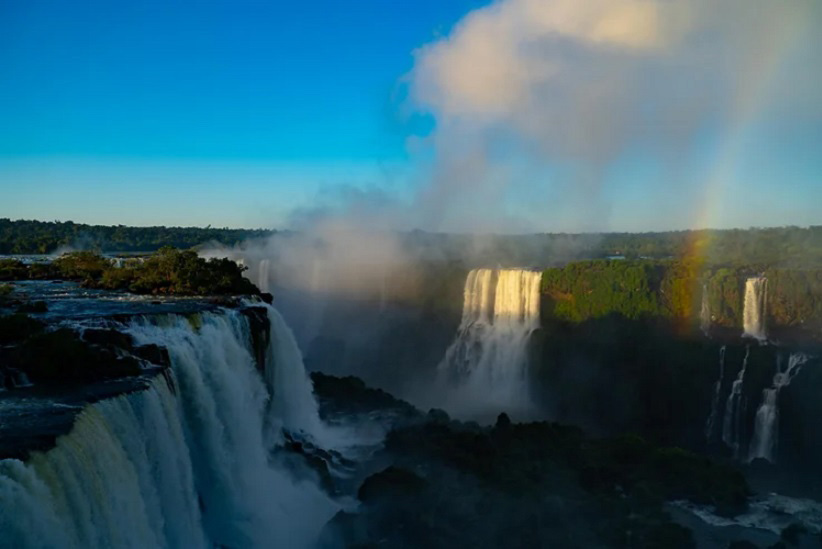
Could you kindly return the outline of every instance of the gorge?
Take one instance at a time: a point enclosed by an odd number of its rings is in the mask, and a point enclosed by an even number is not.
[[[259,297],[141,297],[99,289],[83,290],[75,282],[13,281],[19,299],[47,303],[34,317],[47,326],[44,338],[67,331],[103,354],[81,397],[49,380],[60,371],[29,368],[29,340],[10,341],[0,355],[5,392],[0,393],[0,501],[7,512],[0,517],[0,533],[16,547],[342,546],[392,536],[379,525],[397,523],[405,504],[425,507],[459,492],[486,493],[464,477],[490,474],[511,480],[499,488],[504,505],[489,519],[487,537],[517,522],[519,475],[495,459],[522,460],[520,452],[548,460],[540,465],[516,462],[515,470],[532,470],[563,501],[579,489],[598,502],[594,520],[623,517],[607,500],[616,482],[642,501],[641,536],[679,536],[679,523],[716,533],[767,500],[749,499],[740,470],[755,490],[819,499],[822,490],[815,465],[822,456],[822,439],[814,421],[822,378],[813,314],[793,331],[781,315],[790,306],[781,272],[765,280],[740,272],[734,294],[727,273],[713,273],[697,284],[688,308],[673,266],[629,260],[572,264],[543,271],[513,268],[472,268],[432,263],[417,270],[375,269],[361,280],[335,277],[314,259],[299,291],[290,293],[278,262],[263,257],[230,257],[259,288],[274,292],[277,309]],[[700,455],[717,461],[722,473],[700,481],[712,496],[683,489],[649,465],[632,474],[653,476],[654,498],[677,502],[676,523],[651,519],[657,507],[631,491],[632,482],[600,476],[621,451],[644,463],[667,463],[689,475],[706,475]],[[538,534],[525,529],[519,541],[582,546],[593,540],[568,533],[588,526],[569,520]],[[412,528],[435,546],[458,542],[446,525],[418,524]],[[745,527],[734,535],[771,536],[790,525],[768,512],[759,527]],[[597,531],[593,536],[615,546],[615,532]],[[476,463],[459,456],[463,450],[488,455]],[[123,370],[109,380],[103,367],[109,361]],[[816,517],[813,503],[797,503],[809,517]],[[563,489],[547,480],[568,474]],[[359,374],[373,389],[343,377]],[[401,403],[380,387],[412,403]],[[454,522],[467,519],[452,509]]]

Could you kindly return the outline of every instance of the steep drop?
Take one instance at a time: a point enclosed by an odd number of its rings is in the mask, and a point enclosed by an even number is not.
[[[526,270],[504,269],[497,271],[477,268],[469,273],[465,286],[462,318],[456,338],[447,351],[439,367],[446,389],[449,410],[461,416],[477,418],[491,417],[497,413],[504,411],[519,417],[527,417],[532,410],[527,377],[527,345],[530,335],[539,327],[540,293],[541,273]]]
[[[743,388],[747,366],[750,354],[750,347],[747,347],[741,370],[732,385],[731,391],[727,399],[723,421],[722,440],[727,446],[733,450],[734,457],[738,458],[743,455],[741,446],[743,438],[744,421],[743,420],[747,405],[747,401],[744,397]]]
[[[292,404],[273,406],[270,401],[290,394],[305,397],[305,386],[283,387],[272,397],[252,358],[250,329],[247,319],[235,309],[189,316],[173,315],[139,318],[125,328],[139,344],[156,344],[168,349],[172,369],[154,379],[148,389],[86,406],[69,434],[59,438],[55,447],[24,462],[12,459],[0,461],[0,537],[16,547],[301,547],[310,546],[323,525],[337,508],[313,483],[296,481],[289,472],[269,460],[277,436],[271,436],[272,426],[302,424]],[[283,377],[281,383],[300,379],[292,373]],[[266,367],[280,368],[282,360]]]
[[[775,463],[779,436],[779,399],[782,388],[788,386],[807,360],[808,356],[798,353],[791,353],[786,366],[784,362],[784,357],[780,356],[777,361],[777,372],[774,377],[772,386],[763,390],[763,397],[762,402],[756,413],[754,427],[754,432],[751,443],[749,458],[750,462],[757,458],[763,458]]]
[[[753,277],[746,280],[744,300],[743,319],[743,328],[745,336],[752,337],[762,341],[766,340],[766,315],[767,279],[764,277]]]

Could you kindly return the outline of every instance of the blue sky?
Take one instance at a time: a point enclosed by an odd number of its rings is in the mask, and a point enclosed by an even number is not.
[[[428,203],[417,194],[432,187],[448,212],[431,221],[427,215],[410,214],[404,225],[435,229],[480,230],[487,209],[504,203],[509,210],[487,229],[556,230],[681,228],[692,225],[733,226],[822,223],[816,204],[822,203],[821,127],[814,104],[811,117],[774,109],[785,99],[761,100],[741,122],[698,127],[679,144],[656,148],[657,136],[637,138],[605,158],[591,157],[591,146],[567,151],[554,136],[526,130],[508,104],[501,118],[497,97],[458,95],[462,68],[493,66],[482,51],[460,47],[460,40],[475,46],[474,13],[496,22],[507,15],[483,10],[488,1],[466,0],[260,2],[74,2],[9,0],[0,7],[0,217],[73,220],[79,222],[146,225],[284,226],[293,208],[310,208],[345,187],[378,188],[392,194],[401,208],[426,210]],[[467,181],[448,168],[489,147],[505,151],[505,169],[487,159],[471,174],[504,174],[505,183]],[[565,32],[571,41],[589,39],[581,30],[555,26],[537,29],[533,42]],[[592,188],[556,176],[572,163],[574,171],[597,172]],[[528,81],[525,90],[546,103],[557,83]],[[710,219],[697,212],[706,206],[691,197],[708,195],[715,201]],[[475,86],[506,89],[507,72]],[[469,213],[455,194],[479,196]],[[722,185],[710,181],[718,163],[726,164]],[[778,59],[787,80],[803,72]],[[460,63],[445,76],[435,70],[454,59]],[[505,60],[529,69],[533,58]],[[598,215],[594,223],[583,212],[592,204]],[[474,110],[454,110],[453,97]],[[465,142],[454,157],[454,141]],[[719,100],[711,108],[730,108]],[[505,0],[509,8],[523,1]],[[502,135],[515,137],[500,145]]]

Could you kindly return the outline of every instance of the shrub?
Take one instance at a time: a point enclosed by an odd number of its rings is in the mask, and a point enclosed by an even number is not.
[[[92,280],[99,279],[105,270],[111,268],[111,261],[94,252],[88,251],[79,251],[65,254],[56,259],[53,263],[53,265],[62,277],[75,280]]]
[[[27,278],[27,274],[28,272],[26,266],[20,261],[13,259],[0,259],[0,280],[18,280]]]

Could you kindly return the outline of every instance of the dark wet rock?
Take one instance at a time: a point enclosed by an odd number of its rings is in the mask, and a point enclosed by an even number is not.
[[[208,298],[208,302],[219,307],[223,307],[232,308],[238,306],[238,301],[230,296],[213,296]]]
[[[299,439],[300,434],[284,431],[283,433],[285,440],[283,451],[296,457],[305,465],[317,475],[321,488],[331,495],[339,495],[339,490],[330,469],[333,458],[329,452],[316,447],[315,445],[307,441]]]
[[[274,304],[273,303],[273,295],[270,293],[266,292],[262,292],[259,297],[263,300],[262,301],[270,305]]]
[[[434,408],[429,410],[427,417],[428,420],[434,423],[448,424],[451,420],[447,412],[441,409]]]
[[[18,343],[40,332],[44,329],[44,324],[41,322],[23,314],[13,314],[11,315],[0,315],[0,345]]]
[[[359,378],[352,376],[340,377],[329,375],[319,372],[311,372],[311,378],[313,383],[315,395],[320,403],[320,416],[325,417],[333,415],[345,415],[368,414],[374,412],[386,412],[407,419],[420,418],[421,412],[408,403],[394,397],[390,394],[382,390],[369,387]]]
[[[128,334],[116,329],[106,329],[88,328],[83,331],[82,339],[90,343],[110,347],[116,347],[129,352],[133,346],[133,338]]]
[[[358,491],[357,496],[359,500],[365,503],[372,503],[384,498],[392,498],[417,495],[424,489],[426,483],[423,478],[411,471],[397,467],[391,466],[367,478],[363,483]]]
[[[319,542],[319,547],[327,548],[344,547],[355,547],[363,549],[369,549],[379,544],[369,541],[368,523],[367,518],[362,515],[341,510],[326,524],[321,534]]]
[[[793,523],[783,529],[780,536],[782,541],[793,546],[799,546],[803,536],[809,533],[807,528],[802,523]]]
[[[248,321],[250,330],[255,361],[258,369],[261,373],[265,371],[268,348],[270,344],[270,331],[271,327],[267,309],[265,307],[254,306],[241,309],[241,313]]]
[[[757,545],[749,541],[745,540],[732,541],[728,546],[728,549],[758,549]]]
[[[68,383],[84,383],[140,374],[141,370],[137,360],[129,356],[120,356],[114,350],[90,344],[81,340],[74,331],[67,329],[59,329],[52,332],[43,333],[32,336],[14,350],[10,358],[12,366],[21,370],[36,384],[58,385]]]
[[[145,360],[155,366],[170,367],[170,357],[167,349],[154,344],[147,344],[132,348],[132,354],[136,357]]]
[[[19,313],[44,313],[48,312],[48,307],[46,302],[41,300],[35,301],[25,302],[18,306],[17,311]]]

